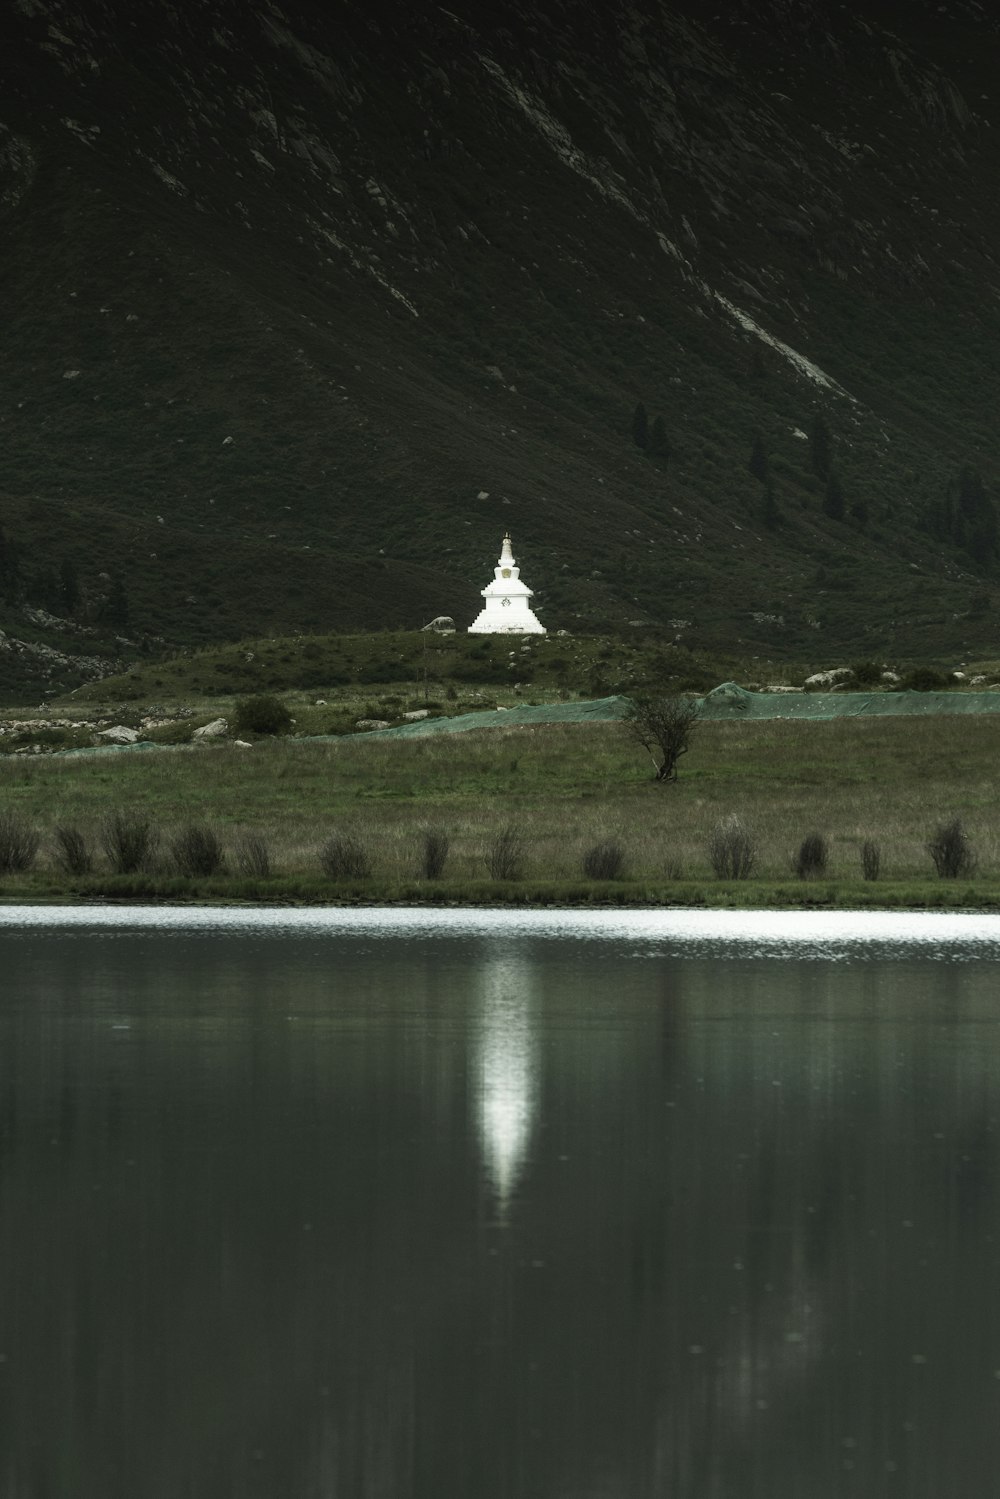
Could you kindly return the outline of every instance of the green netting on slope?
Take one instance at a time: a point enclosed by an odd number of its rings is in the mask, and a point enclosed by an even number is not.
[[[615,720],[621,718],[629,701],[620,695],[596,700],[526,706],[479,711],[450,717],[423,720],[391,729],[377,730],[350,736],[350,739],[414,737],[487,728],[507,728],[525,725]],[[343,736],[320,736],[324,738],[335,739]]]
[[[783,719],[809,721],[821,721],[847,717],[1000,714],[1000,693],[947,692],[851,693],[752,693],[734,683],[724,683],[701,699],[702,717],[708,721],[757,721]],[[309,743],[364,739],[411,738],[484,729],[502,729],[543,724],[612,721],[622,718],[628,706],[628,697],[613,696],[602,699],[478,711],[461,715],[423,720],[398,727],[347,736],[309,736]],[[121,753],[159,749],[191,749],[188,745],[159,745],[142,741],[131,745],[110,745],[57,752],[66,755]]]
[[[106,744],[55,751],[59,756],[84,756],[111,753],[120,754],[153,751],[164,749],[190,749],[191,745],[165,745],[146,740],[142,740],[127,744]]]
[[[915,716],[1000,713],[1000,693],[921,692],[831,693],[777,692],[773,693],[750,692],[734,683],[724,683],[701,700],[703,718],[708,721],[773,720],[780,719],[816,721],[865,716]],[[591,701],[481,711],[447,718],[430,719],[392,729],[371,731],[351,738],[405,738],[490,728],[507,728],[536,724],[612,721],[622,718],[629,702],[626,696],[614,696]]]
[[[707,720],[763,720],[786,719],[818,721],[849,717],[892,716],[917,716],[1000,713],[1000,693],[914,692],[761,693],[748,691],[733,683],[724,683],[702,699],[702,717]]]

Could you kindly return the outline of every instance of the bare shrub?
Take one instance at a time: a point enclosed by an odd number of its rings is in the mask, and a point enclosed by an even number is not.
[[[975,870],[976,862],[971,845],[960,818],[956,816],[948,821],[939,825],[926,847],[940,878],[959,878],[971,876]]]
[[[102,821],[100,835],[102,846],[113,872],[121,874],[139,873],[150,862],[158,841],[158,833],[148,818],[135,811],[125,810],[108,814]]]
[[[882,854],[881,845],[876,841],[869,838],[864,840],[861,850],[861,862],[863,879],[867,881],[877,881],[882,871]]]
[[[269,878],[272,873],[272,863],[269,845],[263,837],[256,832],[246,831],[238,835],[233,852],[237,868],[242,875],[255,878]]]
[[[827,839],[819,832],[811,832],[805,837],[792,861],[792,867],[795,874],[801,879],[821,878],[826,874],[829,852]]]
[[[171,853],[177,871],[182,875],[197,876],[210,876],[220,872],[224,864],[223,846],[215,830],[207,824],[188,824],[180,829],[171,841]]]
[[[438,879],[443,875],[450,849],[450,839],[444,831],[436,828],[427,828],[422,831],[420,872],[425,879]]]
[[[53,834],[56,862],[61,870],[68,874],[76,876],[89,874],[93,867],[93,857],[88,841],[82,832],[75,825],[56,825]]]
[[[585,852],[582,862],[583,873],[588,879],[614,880],[621,877],[624,867],[624,850],[619,840],[612,838],[604,838]]]
[[[523,865],[523,843],[518,829],[513,824],[505,824],[496,829],[486,845],[485,858],[490,877],[495,880],[514,880],[520,877]]]
[[[690,739],[701,708],[696,701],[678,694],[639,694],[633,695],[622,718],[622,723],[628,736],[646,750],[653,762],[656,782],[670,783],[677,779],[677,761],[688,751]]]
[[[355,833],[346,832],[331,835],[322,846],[319,857],[322,868],[327,877],[334,880],[367,878],[371,875],[372,864],[369,852],[362,838]]]
[[[748,879],[754,870],[757,857],[757,840],[754,832],[737,814],[731,814],[717,823],[712,832],[709,845],[709,858],[715,876],[720,879],[735,880]]]
[[[16,811],[1,811],[0,816],[0,874],[26,872],[33,865],[40,841],[40,835],[35,825]]]

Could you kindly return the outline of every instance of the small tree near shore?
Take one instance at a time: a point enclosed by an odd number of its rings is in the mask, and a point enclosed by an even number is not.
[[[653,762],[656,781],[666,783],[677,780],[677,761],[687,752],[692,732],[700,710],[697,701],[677,694],[647,695],[633,696],[622,721],[630,738],[645,749]]]

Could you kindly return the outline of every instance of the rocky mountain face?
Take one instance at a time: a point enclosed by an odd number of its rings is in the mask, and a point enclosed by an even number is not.
[[[549,628],[647,627],[683,641],[776,655],[972,652],[989,641],[998,552],[993,500],[999,367],[997,23],[977,3],[841,5],[819,0],[731,0],[711,15],[693,0],[553,0],[425,5],[230,1],[181,8],[155,0],[12,0],[0,21],[0,282],[5,320],[0,356],[0,589],[10,630],[26,605],[100,629],[116,589],[118,630],[180,644],[271,631],[417,626],[438,613],[472,620],[506,529]]]

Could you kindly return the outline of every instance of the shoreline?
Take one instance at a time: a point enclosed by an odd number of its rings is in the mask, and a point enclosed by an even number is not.
[[[1000,911],[1000,881],[951,880],[896,882],[757,880],[731,882],[677,881],[662,884],[640,881],[598,882],[522,881],[506,886],[490,881],[475,885],[444,882],[431,892],[425,880],[395,884],[379,881],[339,883],[277,877],[267,880],[141,875],[133,876],[99,876],[61,881],[42,876],[18,880],[7,877],[0,888],[0,907],[57,904],[86,905],[158,904],[168,906],[334,907],[374,907],[513,910],[555,908],[586,910],[673,909],[768,911],[833,910],[848,911]]]

